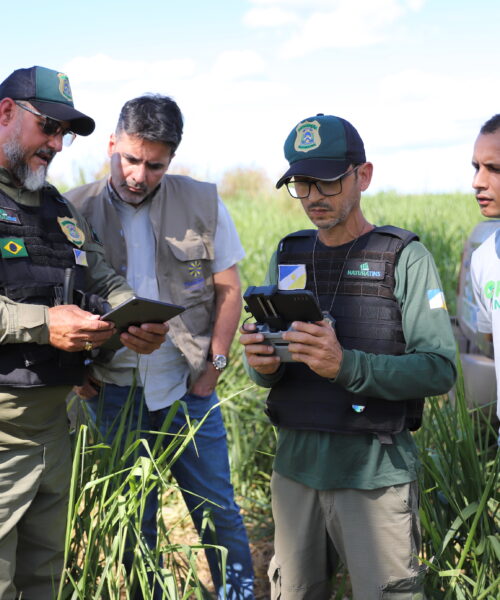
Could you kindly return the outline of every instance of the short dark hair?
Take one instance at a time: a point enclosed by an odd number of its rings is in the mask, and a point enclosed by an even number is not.
[[[183,130],[183,116],[176,102],[169,97],[158,94],[146,94],[128,101],[122,106],[115,132],[118,137],[124,131],[127,135],[136,136],[149,141],[160,142],[170,146],[174,152],[180,144]]]
[[[492,134],[496,132],[500,127],[500,114],[496,114],[483,124],[480,130],[480,134]]]

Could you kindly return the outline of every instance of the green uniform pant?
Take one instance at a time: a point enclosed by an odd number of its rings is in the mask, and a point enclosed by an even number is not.
[[[65,532],[71,464],[71,453],[68,434],[42,445],[14,447],[0,451],[0,600],[13,600],[17,593],[24,600],[51,600],[56,597],[63,566]]]
[[[339,489],[335,490],[316,490],[273,472],[271,484],[273,516],[275,523],[275,553],[269,568],[272,600],[328,600],[331,595],[332,575],[340,560],[347,566],[355,600],[424,600],[423,583],[426,568],[419,565],[418,556],[420,537],[418,513],[418,492],[416,482],[372,490]]]

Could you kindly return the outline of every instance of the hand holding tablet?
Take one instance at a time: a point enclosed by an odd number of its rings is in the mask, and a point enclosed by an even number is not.
[[[120,340],[120,334],[127,331],[130,326],[139,326],[144,323],[163,323],[183,312],[185,308],[181,306],[164,302],[133,296],[110,311],[100,317],[103,320],[113,322],[118,331],[105,343],[104,347],[115,350],[123,346]]]

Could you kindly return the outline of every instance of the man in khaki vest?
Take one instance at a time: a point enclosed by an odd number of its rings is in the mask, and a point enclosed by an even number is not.
[[[225,432],[215,388],[219,377],[228,364],[228,353],[241,313],[241,294],[237,263],[244,255],[233,222],[218,196],[215,185],[182,176],[165,174],[182,137],[183,119],[178,106],[172,99],[158,95],[146,95],[129,101],[122,107],[116,130],[109,140],[110,177],[76,189],[67,194],[68,199],[80,209],[105,245],[106,256],[117,272],[125,276],[138,295],[182,305],[187,310],[170,321],[169,340],[147,360],[125,349],[118,351],[111,362],[95,363],[86,385],[76,389],[92,411],[102,414],[101,431],[109,436],[114,430],[106,431],[126,404],[135,373],[139,384],[135,392],[133,426],[146,431],[159,431],[173,403],[181,399],[186,403],[190,419],[200,420],[208,414],[195,439],[196,447],[190,444],[171,468],[199,532],[201,528],[204,510],[210,510],[216,532],[203,534],[203,542],[227,547],[226,590],[223,589],[219,555],[213,549],[206,552],[216,592],[233,599],[253,598],[253,574],[247,536],[231,486]],[[155,548],[157,499],[154,493],[148,495],[148,507],[141,527],[149,546]],[[180,406],[169,431],[175,432],[186,426],[186,416]]]

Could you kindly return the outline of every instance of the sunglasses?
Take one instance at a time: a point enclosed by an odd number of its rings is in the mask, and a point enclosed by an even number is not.
[[[41,129],[44,134],[48,136],[56,136],[61,135],[65,146],[70,146],[77,135],[69,129],[62,126],[61,122],[36,111],[28,106],[17,101],[14,101],[17,106],[43,120],[40,123]]]

